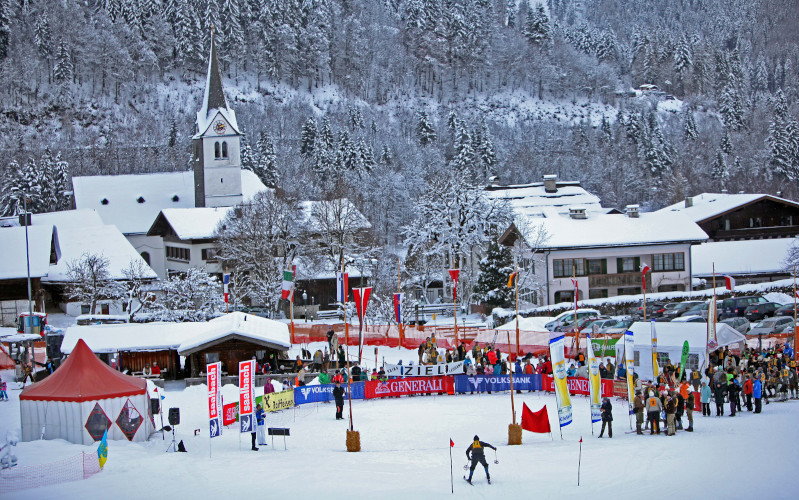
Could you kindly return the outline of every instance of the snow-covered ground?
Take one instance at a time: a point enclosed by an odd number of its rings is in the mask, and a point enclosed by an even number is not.
[[[799,434],[799,402],[771,403],[760,416],[744,412],[735,418],[695,416],[695,433],[678,432],[675,437],[624,434],[630,429],[626,405],[614,400],[615,433],[613,439],[592,437],[587,399],[574,396],[574,422],[558,434],[554,396],[543,393],[524,393],[514,398],[519,419],[523,401],[534,411],[547,404],[554,436],[524,432],[522,446],[507,446],[507,427],[512,418],[510,394],[405,397],[397,399],[353,401],[354,426],[360,433],[362,452],[346,453],[345,436],[348,421],[335,421],[333,403],[306,405],[267,417],[269,425],[291,427],[286,451],[280,437],[257,452],[249,450],[249,437],[229,428],[209,445],[205,386],[182,389],[166,389],[165,407],[180,407],[181,423],[177,428],[177,440],[183,440],[188,453],[164,453],[170,442],[156,433],[147,443],[110,442],[106,470],[86,480],[13,492],[3,498],[82,498],[99,495],[117,498],[202,498],[261,495],[265,498],[440,498],[450,495],[449,438],[456,444],[452,451],[455,494],[460,498],[598,497],[603,498],[681,497],[699,498],[796,498],[790,481]],[[14,450],[21,466],[50,463],[83,451],[94,453],[97,446],[82,446],[59,441],[21,442]],[[482,469],[475,472],[476,486],[470,486],[462,480],[465,452],[474,434],[498,447],[498,465],[491,449],[487,452],[493,483],[487,486]],[[0,436],[20,427],[18,383],[9,383],[10,403],[0,403]],[[577,486],[579,438],[583,437],[581,485]],[[237,396],[237,388],[227,384],[222,391],[228,402]],[[399,351],[392,358],[408,355]]]

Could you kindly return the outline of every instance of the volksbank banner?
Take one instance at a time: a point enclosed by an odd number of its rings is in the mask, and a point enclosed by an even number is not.
[[[294,404],[297,405],[329,401],[333,401],[334,399],[332,392],[335,386],[334,384],[327,384],[323,385],[315,385],[298,387],[294,388]],[[352,392],[352,399],[364,399],[364,382],[358,382],[356,383],[351,383],[349,387]],[[343,383],[342,387],[344,387],[346,396],[347,385]]]
[[[510,375],[504,375],[495,376],[491,375],[477,375],[473,376],[461,375],[454,376],[454,383],[455,391],[460,393],[471,392],[498,392],[510,390]],[[537,374],[513,376],[513,386],[514,390],[536,391],[541,389],[541,375]]]
[[[429,376],[437,376],[463,374],[464,372],[463,362],[459,361],[451,363],[432,365],[397,365],[387,364],[385,367],[386,375],[390,377],[406,377]]]

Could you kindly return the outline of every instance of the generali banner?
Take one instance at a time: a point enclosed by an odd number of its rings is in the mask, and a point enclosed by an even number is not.
[[[569,394],[585,395],[589,395],[589,381],[585,378],[567,378],[567,383]],[[601,393],[602,397],[613,397],[614,381],[609,379],[601,379],[600,383],[601,387]],[[553,377],[546,375],[542,375],[542,380],[543,390],[549,392],[554,392],[555,390]]]
[[[386,375],[390,377],[408,377],[452,375],[464,373],[463,361],[450,363],[433,365],[399,365],[385,364]]]
[[[386,397],[393,397],[414,394],[453,393],[454,388],[453,377],[447,376],[440,376],[436,377],[418,377],[401,379],[389,380],[385,382],[377,381],[365,381],[364,396],[366,399]]]

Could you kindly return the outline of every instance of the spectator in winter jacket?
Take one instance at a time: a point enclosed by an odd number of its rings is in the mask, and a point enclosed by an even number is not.
[[[665,410],[666,414],[666,419],[667,429],[666,436],[672,436],[676,433],[675,427],[675,423],[676,403],[675,399],[672,395],[668,395],[666,398]]]
[[[653,390],[647,400],[646,406],[647,412],[647,418],[649,422],[651,431],[650,434],[660,434],[659,421],[661,412],[663,407],[660,399]]]
[[[733,377],[728,383],[728,389],[730,409],[730,416],[734,417],[736,413],[737,401],[738,397],[737,396],[740,389],[740,384],[736,376],[733,375]]]
[[[607,369],[604,365],[603,363],[600,363],[598,368],[601,380],[602,379],[607,379],[608,377],[608,373]]]
[[[343,419],[343,409],[344,401],[343,403],[344,390],[340,382],[336,382],[333,392],[336,408],[336,420]]]
[[[4,400],[8,401],[7,386],[6,382],[0,378],[0,400]]]
[[[688,428],[685,430],[688,432],[693,432],[693,412],[695,404],[695,394],[692,389],[689,389],[688,396],[685,401],[685,409],[687,417],[688,423]]]
[[[599,437],[600,438],[604,437],[603,436],[606,424],[608,428],[609,437],[612,438],[612,423],[613,419],[612,412],[612,406],[609,398],[605,397],[600,408],[602,420],[602,428]]]
[[[724,411],[723,407],[727,390],[727,381],[726,376],[722,370],[718,370],[714,376],[715,389],[714,392],[714,398],[716,406],[716,416],[724,416]]]
[[[758,378],[756,378],[753,383],[753,394],[752,394],[754,401],[754,406],[755,408],[754,413],[761,413],[761,408],[762,386],[762,381]]]
[[[642,396],[640,391],[635,393],[634,404],[634,411],[636,418],[636,433],[642,436],[642,425],[644,421],[644,404]]]
[[[700,403],[701,401],[703,416],[710,416],[711,414],[710,406],[711,394],[711,390],[706,382],[701,382]]]
[[[256,426],[257,432],[257,442],[259,446],[266,445],[264,432],[265,428],[265,413],[261,405],[257,403],[255,415],[257,427]]]
[[[573,363],[572,363],[567,370],[567,376],[570,377],[574,377],[576,373],[576,369]]]
[[[753,387],[753,383],[751,377],[748,373],[745,376],[745,380],[743,386],[743,391],[745,400],[745,404],[748,411],[752,412],[752,401]]]
[[[330,382],[330,377],[328,373],[324,371],[320,371],[319,375],[318,376],[319,383],[323,385],[325,384],[329,384]]]

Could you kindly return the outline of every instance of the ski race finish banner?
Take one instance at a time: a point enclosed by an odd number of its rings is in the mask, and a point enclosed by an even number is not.
[[[253,402],[254,396],[254,380],[255,360],[247,360],[239,363],[239,411],[240,433],[247,433],[255,432],[254,411],[254,406]]]
[[[209,419],[210,439],[221,435],[222,423],[221,381],[221,362],[207,364],[207,379],[209,410]]]
[[[501,392],[510,390],[510,375],[476,375],[472,376],[462,375],[454,375],[455,391],[459,393],[474,392],[480,393],[485,392]],[[538,374],[533,374],[529,375],[513,375],[513,386],[515,390],[537,391],[542,390],[542,375]]]
[[[553,368],[555,392],[558,409],[558,414],[560,427],[566,426],[572,422],[572,408],[568,389],[567,372],[565,364],[565,337],[561,334],[554,334],[549,343],[550,357]]]
[[[410,378],[390,380],[385,382],[377,381],[368,381],[364,382],[364,395],[365,399],[388,397],[393,397],[413,394],[454,393],[453,377],[443,376],[441,377],[428,377]]]
[[[601,384],[601,380],[598,368],[599,362],[594,353],[590,334],[587,334],[587,359],[589,386],[589,392],[590,414],[592,423],[601,421],[601,405],[600,400]]]
[[[421,376],[436,376],[460,374],[465,373],[462,361],[452,363],[432,365],[400,365],[386,364],[385,369],[386,375],[390,377]]]
[[[627,384],[627,394],[629,405],[629,413],[633,415],[633,408],[632,404],[634,397],[634,379],[633,375],[634,369],[634,341],[633,332],[629,330],[625,332],[624,340],[625,344],[625,352]]]
[[[659,369],[657,359],[657,336],[656,332],[655,321],[653,320],[650,322],[651,326],[651,339],[652,351],[653,373],[653,382],[657,381],[659,374]]]

